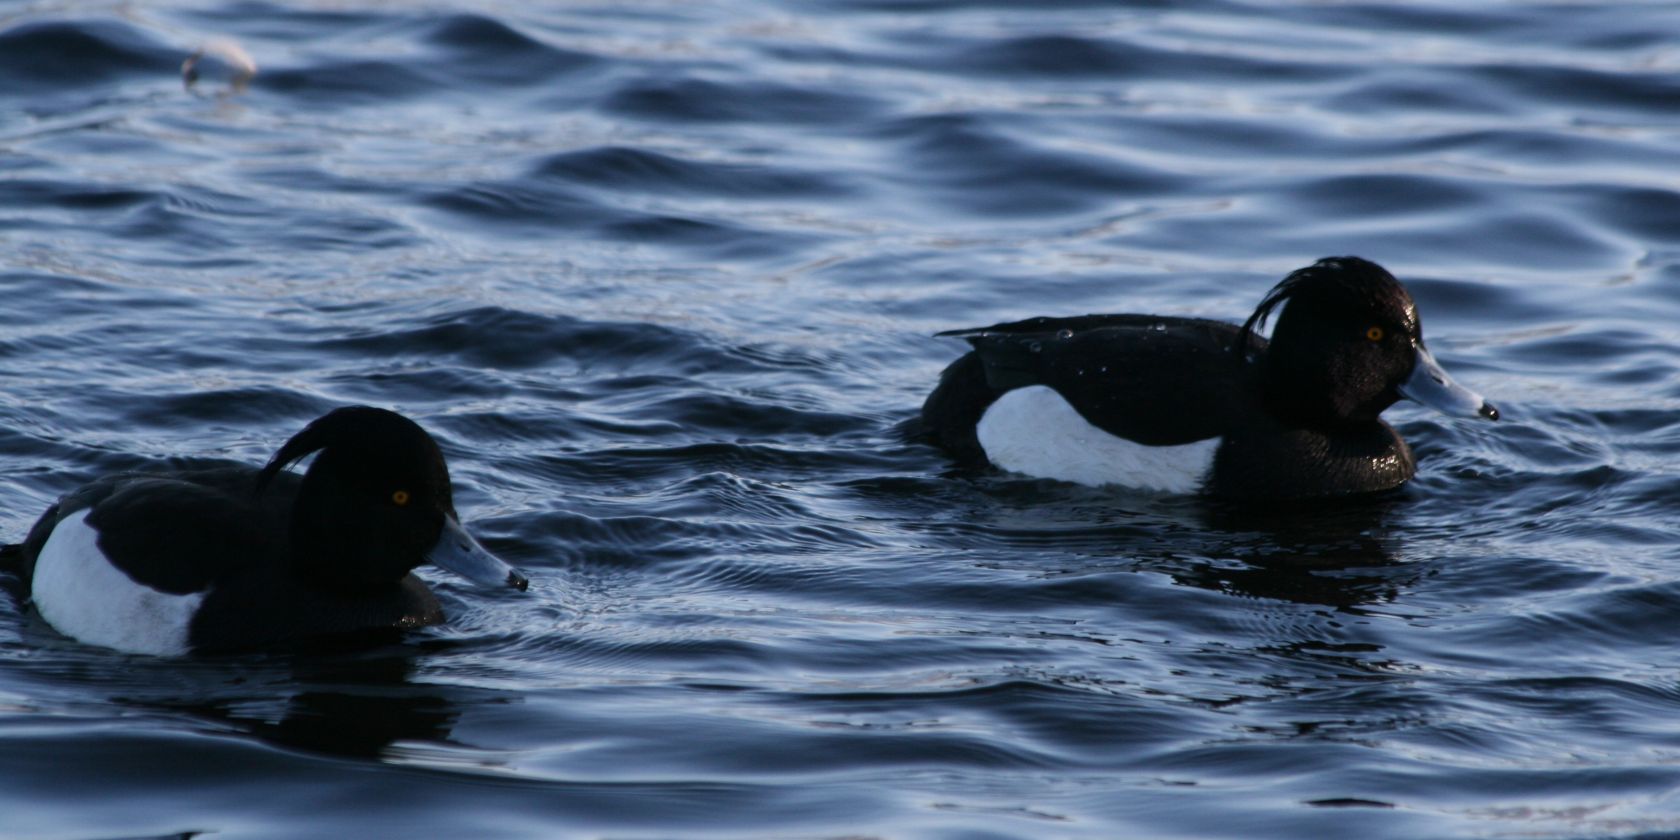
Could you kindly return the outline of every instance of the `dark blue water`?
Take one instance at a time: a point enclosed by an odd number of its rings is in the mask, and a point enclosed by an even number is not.
[[[172,2],[0,5],[0,537],[15,541],[56,495],[103,471],[206,459],[262,460],[306,421],[340,403],[375,403],[415,416],[446,446],[461,512],[492,548],[532,574],[531,593],[486,593],[434,575],[453,620],[388,648],[182,660],[122,656],[68,642],[11,602],[0,606],[0,837],[307,836],[964,838],[1657,837],[1680,831],[1680,33],[1680,8],[1641,2],[978,2],[635,0],[602,5]],[[1422,460],[1418,480],[1384,501],[1273,515],[963,471],[897,432],[962,345],[930,333],[1039,314],[1136,311],[1241,319],[1281,275],[1324,255],[1374,258],[1409,282],[1437,357],[1505,413],[1499,425],[1459,423],[1406,404],[1389,413]],[[239,43],[260,68],[246,86],[213,50],[184,88],[182,60],[218,37]]]

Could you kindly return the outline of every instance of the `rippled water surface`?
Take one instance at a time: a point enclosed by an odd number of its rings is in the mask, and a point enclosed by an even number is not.
[[[488,593],[433,575],[453,620],[384,648],[176,660],[124,656],[68,642],[9,599],[0,602],[0,836],[29,838],[220,837],[1374,838],[1667,836],[1680,830],[1680,33],[1680,8],[1643,2],[1050,2],[633,0],[593,3],[43,2],[0,5],[0,537],[13,542],[56,495],[106,470],[220,459],[260,462],[307,420],[341,403],[388,405],[420,420],[446,447],[464,519],[534,580],[530,593]],[[1435,355],[1505,412],[1500,424],[1460,423],[1406,404],[1388,414],[1421,457],[1417,481],[1375,502],[1269,514],[966,471],[899,433],[960,344],[931,333],[1038,314],[1132,311],[1242,319],[1277,278],[1321,256],[1349,253],[1382,261],[1414,289]],[[246,85],[215,43],[238,43],[259,68]],[[183,86],[182,60],[209,43],[196,85]]]

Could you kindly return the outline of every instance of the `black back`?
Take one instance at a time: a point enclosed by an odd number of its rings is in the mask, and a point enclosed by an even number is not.
[[[967,457],[982,457],[974,428],[993,400],[1014,388],[1043,383],[1056,389],[1086,420],[1110,433],[1150,445],[1178,445],[1221,435],[1226,431],[1226,419],[1259,407],[1254,365],[1233,350],[1240,331],[1235,325],[1210,320],[1125,314],[1033,319],[941,334],[966,338],[975,350],[949,367],[923,407],[924,425],[943,446]],[[1265,339],[1251,338],[1252,349],[1264,348]]]

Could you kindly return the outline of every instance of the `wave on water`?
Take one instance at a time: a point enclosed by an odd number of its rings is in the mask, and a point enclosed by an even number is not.
[[[429,572],[451,621],[392,641],[175,661],[124,657],[64,640],[18,601],[0,608],[0,812],[8,836],[434,836],[1318,837],[1657,836],[1675,832],[1677,669],[1667,630],[1677,606],[1680,476],[1680,163],[1670,42],[1680,11],[1649,3],[1036,3],[869,0],[755,4],[637,1],[458,10],[425,5],[214,2],[19,6],[0,13],[0,444],[5,540],[17,540],[57,495],[107,471],[264,460],[304,423],[336,405],[374,403],[414,416],[445,448],[463,522],[533,579],[529,593],[486,593]],[[1386,415],[1420,457],[1417,480],[1379,500],[1264,511],[1039,481],[959,465],[902,433],[960,343],[934,332],[1039,315],[1146,312],[1241,321],[1279,277],[1322,256],[1352,253],[1382,262],[1415,293],[1431,349],[1456,376],[1501,406],[1501,422],[1471,426],[1401,403]]]

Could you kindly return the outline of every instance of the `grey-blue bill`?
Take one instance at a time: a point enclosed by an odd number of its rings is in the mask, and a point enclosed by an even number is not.
[[[1421,342],[1416,345],[1416,362],[1412,374],[1398,389],[1405,397],[1435,409],[1450,416],[1476,416],[1490,420],[1498,420],[1499,410],[1480,395],[1456,382],[1440,365]]]
[[[443,529],[437,542],[427,554],[427,559],[434,564],[476,582],[487,585],[507,585],[525,592],[529,585],[528,579],[520,572],[487,550],[453,517],[445,516]]]

